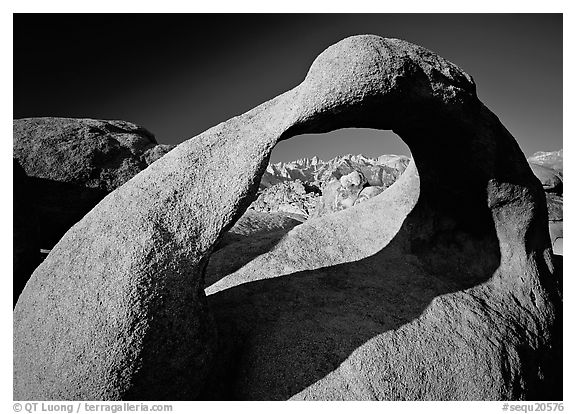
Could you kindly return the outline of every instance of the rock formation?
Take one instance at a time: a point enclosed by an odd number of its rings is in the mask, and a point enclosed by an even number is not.
[[[476,87],[469,75],[430,51],[404,41],[367,35],[348,38],[328,48],[314,61],[304,81],[290,91],[186,141],[107,196],[65,235],[35,272],[20,297],[14,313],[14,399],[195,399],[215,392],[206,385],[221,383],[220,397],[275,399],[556,399],[557,333],[561,311],[559,279],[553,268],[544,192],[513,137],[476,96]],[[414,162],[391,188],[358,206],[297,225],[269,251],[269,266],[239,278],[226,276],[204,291],[204,270],[218,240],[244,212],[254,198],[275,143],[299,134],[324,132],[345,127],[393,129],[410,147]],[[450,167],[433,162],[441,156],[450,156]]]
[[[107,194],[127,181],[173,147],[168,145],[158,145],[154,136],[143,128],[125,121],[107,121],[88,119],[58,118],[28,118],[13,120],[13,142],[14,156],[23,168],[34,187],[35,201],[40,219],[40,233],[42,248],[50,249],[72,225],[78,221]]]
[[[279,213],[270,213],[249,209],[242,216],[234,225],[232,228],[221,237],[216,247],[220,249],[229,245],[240,241],[244,242],[248,239],[263,235],[268,238],[272,235],[279,233],[283,234],[303,222]]]
[[[559,194],[546,194],[549,217],[549,228],[551,241],[553,244],[553,252],[558,255],[563,255],[562,247],[563,241],[563,197]]]
[[[256,200],[250,205],[250,209],[252,209],[263,212],[272,212],[281,213],[297,219],[304,220],[314,213],[316,207],[317,201],[320,197],[320,191],[316,188],[304,184],[298,179],[291,181],[284,181],[273,185],[260,191]]]
[[[562,175],[553,169],[551,168],[536,164],[529,163],[530,167],[535,175],[540,181],[545,191],[550,193],[563,194],[563,182]]]
[[[379,190],[370,190],[365,192],[361,200],[382,191],[396,181],[403,172],[411,159],[405,156],[383,155],[377,159],[367,157],[360,155],[349,155],[339,156],[327,161],[321,160],[317,157],[301,159],[286,163],[281,162],[269,165],[261,179],[258,197],[250,207],[259,211],[268,212],[279,212],[299,218],[328,214],[352,206],[359,195],[360,188],[352,194],[347,186],[337,184],[342,177],[352,174],[360,174],[364,179],[363,186],[372,186]]]
[[[384,187],[374,186],[368,186],[370,187],[365,187],[359,194],[354,204],[355,205],[359,204],[369,199],[374,197],[384,191],[385,189]]]
[[[548,208],[550,237],[553,245],[553,250],[555,254],[562,255],[563,237],[563,150],[549,152],[537,152],[528,158],[529,164],[533,172],[542,184],[546,194]]]
[[[261,188],[266,188],[280,182],[297,180],[322,188],[334,179],[339,179],[344,175],[357,171],[362,173],[367,179],[370,186],[389,186],[402,174],[411,159],[400,155],[383,155],[377,159],[366,157],[360,154],[356,155],[349,155],[339,156],[327,161],[321,160],[317,157],[301,159],[286,163],[269,164],[261,180]]]
[[[143,128],[124,121],[107,121],[87,119],[57,118],[30,118],[13,120],[13,139],[14,157],[22,167],[26,176],[29,198],[27,206],[37,218],[34,225],[37,240],[29,248],[50,250],[64,234],[110,192],[124,183],[174,147],[169,145],[158,145],[153,135]],[[28,272],[18,271],[14,294],[16,298],[36,266],[27,266]]]
[[[316,210],[316,216],[319,216],[352,207],[368,182],[365,176],[360,171],[354,170],[347,174],[342,176],[338,180],[334,180],[325,185],[322,192],[322,198],[319,202],[319,206]]]

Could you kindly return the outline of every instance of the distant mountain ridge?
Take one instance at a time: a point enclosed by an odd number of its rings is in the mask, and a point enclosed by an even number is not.
[[[261,180],[260,190],[282,182],[298,180],[315,185],[320,188],[333,178],[337,179],[353,170],[361,171],[373,185],[390,185],[405,169],[412,158],[403,155],[385,154],[375,158],[362,155],[346,154],[348,155],[337,156],[329,160],[325,161],[316,156],[309,158],[302,158],[288,162],[279,162],[269,164]],[[563,149],[555,151],[540,151],[527,158],[530,163],[554,170],[562,177],[563,173]]]
[[[315,156],[311,158],[302,158],[294,161],[269,164],[262,178],[260,188],[264,189],[281,182],[298,180],[314,185],[320,188],[333,179],[338,179],[354,170],[361,171],[372,185],[389,185],[399,177],[410,162],[410,158],[403,155],[386,154],[377,158],[367,157],[361,154],[356,155],[348,154],[342,156],[338,156],[327,161],[322,160]]]
[[[365,189],[373,195],[390,186],[404,171],[411,160],[408,156],[383,154],[377,158],[367,157],[361,154],[357,155],[348,154],[324,161],[315,156],[311,158],[303,158],[292,161],[269,164],[261,180],[259,197],[250,207],[261,212],[275,212],[291,216],[300,220],[305,220],[313,215],[317,216],[341,209],[338,205],[350,200],[340,194],[342,185],[337,181],[354,171],[360,172],[366,180]],[[562,244],[563,200],[563,149],[548,152],[540,151],[527,158],[531,169],[542,185],[546,192],[549,214],[550,235],[556,253],[561,255],[561,248],[556,246],[558,238]],[[362,202],[359,192],[358,199]]]
[[[528,162],[535,164],[554,169],[562,175],[563,173],[563,149],[556,151],[548,152],[540,151],[533,154],[532,156],[528,157]]]

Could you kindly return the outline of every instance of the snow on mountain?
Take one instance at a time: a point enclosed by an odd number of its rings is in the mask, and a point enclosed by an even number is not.
[[[383,155],[377,158],[367,157],[361,154],[356,155],[349,154],[340,156],[327,161],[322,160],[315,156],[311,158],[304,158],[289,162],[280,162],[268,165],[259,187],[266,188],[281,182],[298,180],[315,185],[320,188],[333,179],[337,179],[353,170],[359,170],[375,185],[387,185],[394,181],[404,170],[410,161],[410,158],[402,155]]]
[[[540,151],[533,154],[532,156],[528,157],[528,162],[539,165],[546,167],[551,168],[561,173],[563,172],[563,148],[557,151],[547,152]]]

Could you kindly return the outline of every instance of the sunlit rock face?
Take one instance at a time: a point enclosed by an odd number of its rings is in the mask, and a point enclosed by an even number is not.
[[[141,127],[125,121],[110,121],[86,119],[45,117],[13,120],[13,139],[14,157],[23,168],[34,188],[35,201],[42,226],[39,231],[43,248],[50,249],[72,225],[78,221],[107,194],[123,184],[175,146],[158,144],[153,134]]]
[[[401,40],[366,35],[347,38],[318,55],[302,84],[244,114],[228,120],[183,143],[107,196],[64,236],[31,277],[14,311],[14,398],[19,400],[184,399],[207,398],[269,399],[450,399],[469,400],[560,399],[556,361],[561,307],[559,277],[553,267],[544,192],[511,134],[478,99],[472,77],[432,52]],[[220,274],[204,274],[208,263],[234,258],[234,243],[213,252],[219,240],[253,202],[275,143],[299,134],[318,133],[346,127],[392,129],[409,145],[413,160],[401,177],[384,192],[353,207],[297,225],[251,260],[216,267]],[[442,155],[454,160],[450,165],[435,163]]]
[[[562,171],[558,171],[551,168],[536,164],[530,162],[529,165],[535,175],[541,182],[545,191],[550,193],[561,194],[563,193],[563,184]]]
[[[553,252],[558,255],[563,255],[563,153],[563,149],[550,152],[537,152],[528,158],[530,166],[536,176],[541,182],[546,192],[547,201],[548,207],[550,236],[553,246]]]
[[[250,209],[263,212],[280,213],[302,220],[307,218],[314,213],[320,193],[319,189],[302,182],[299,179],[280,182],[269,187],[259,191],[257,199],[250,205]]]
[[[40,249],[50,250],[71,227],[79,221],[110,192],[123,184],[175,146],[157,144],[155,136],[142,127],[123,121],[45,117],[13,120],[13,156],[26,175],[27,191],[30,201],[26,206],[36,218],[34,226],[36,255],[40,255]],[[18,296],[39,261],[35,261],[35,265],[25,271],[18,271],[14,295]],[[15,254],[14,260],[19,261]]]

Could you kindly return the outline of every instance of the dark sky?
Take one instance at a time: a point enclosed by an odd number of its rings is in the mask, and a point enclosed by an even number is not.
[[[480,99],[493,111],[516,138],[527,156],[539,150],[556,150],[562,147],[562,14],[289,14],[269,15],[261,14],[207,15],[203,14],[63,15],[18,15],[14,16],[14,118],[41,116],[86,117],[100,119],[122,119],[144,126],[155,134],[160,143],[178,143],[282,93],[301,82],[315,57],[333,43],[354,34],[373,34],[404,39],[428,48],[455,63],[474,77]],[[407,153],[407,147],[391,132],[348,129],[316,136],[300,136],[277,145],[272,156],[273,161],[286,161],[316,154],[325,160],[339,154],[358,153],[374,156],[385,153]]]

